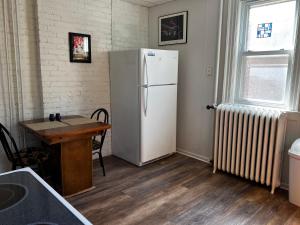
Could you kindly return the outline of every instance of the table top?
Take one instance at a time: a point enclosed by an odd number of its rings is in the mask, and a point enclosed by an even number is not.
[[[39,119],[31,120],[20,122],[20,125],[33,134],[45,142],[50,145],[55,144],[71,141],[80,138],[86,138],[94,136],[98,134],[102,131],[111,128],[111,125],[99,122],[82,116],[75,115],[73,116],[68,116],[62,117],[61,121],[54,121],[50,122],[49,119],[43,118],[45,119]]]

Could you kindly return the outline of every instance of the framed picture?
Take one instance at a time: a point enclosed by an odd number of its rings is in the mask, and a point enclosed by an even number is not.
[[[184,12],[177,13],[169,15],[159,17],[159,45],[163,45],[182,44],[187,43],[187,31],[188,15],[188,11],[184,11]]]
[[[87,34],[71,33],[70,31],[69,35],[70,57],[70,62],[85,63],[91,63],[91,36]]]

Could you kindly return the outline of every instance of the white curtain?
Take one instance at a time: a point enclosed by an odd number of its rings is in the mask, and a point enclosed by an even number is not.
[[[21,70],[20,64],[18,24],[17,18],[18,18],[17,4],[16,0],[0,0],[0,10],[2,11],[0,14],[0,82],[0,122],[10,130],[19,146],[23,146],[23,139],[18,126],[18,121],[23,120],[23,100],[22,93]],[[0,170],[2,171],[8,169],[8,162],[0,144]]]
[[[223,10],[226,10],[226,13],[223,13],[228,16],[223,21],[223,26],[226,26],[226,30],[222,34],[222,38],[225,39],[225,49],[223,57],[224,57],[223,74],[224,78],[223,79],[223,84],[222,103],[234,103],[234,93],[236,82],[235,76],[234,76],[237,64],[238,50],[237,46],[239,42],[239,28],[240,6],[240,0],[224,0],[224,6]]]
[[[236,48],[233,47],[237,45],[237,36],[232,34],[238,34],[239,30],[238,22],[239,14],[239,6],[240,0],[221,0],[220,9],[218,46],[216,72],[215,99],[214,104],[227,103],[233,103],[234,97],[235,80],[233,76],[235,68],[235,63],[237,55]]]
[[[300,97],[300,52],[300,0],[297,0],[297,24],[296,35],[295,39],[296,41],[294,57],[294,66],[293,70],[294,76],[292,82],[292,83],[297,84],[290,94],[292,94],[291,99],[292,108],[296,111],[300,112],[300,101],[299,103]]]

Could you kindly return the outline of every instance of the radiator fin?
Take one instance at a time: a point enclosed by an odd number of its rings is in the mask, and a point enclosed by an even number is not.
[[[269,186],[272,185],[272,193],[280,184],[280,166],[282,158],[282,151],[284,140],[286,125],[286,113],[279,111],[279,110],[237,105],[222,104],[217,107],[215,127],[214,152],[214,173],[217,169]]]

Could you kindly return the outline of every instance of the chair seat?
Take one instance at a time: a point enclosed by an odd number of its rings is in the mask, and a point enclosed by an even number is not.
[[[95,140],[93,140],[92,143],[92,148],[93,152],[95,150],[97,150],[101,148],[101,143],[99,141]]]
[[[45,161],[48,160],[48,153],[43,150],[39,148],[33,147],[29,148],[22,149],[19,151],[21,159],[25,166],[29,166],[37,164]],[[13,156],[17,158],[17,154],[15,152]],[[21,165],[18,165],[16,166],[20,166]],[[19,164],[19,162],[17,163]]]

